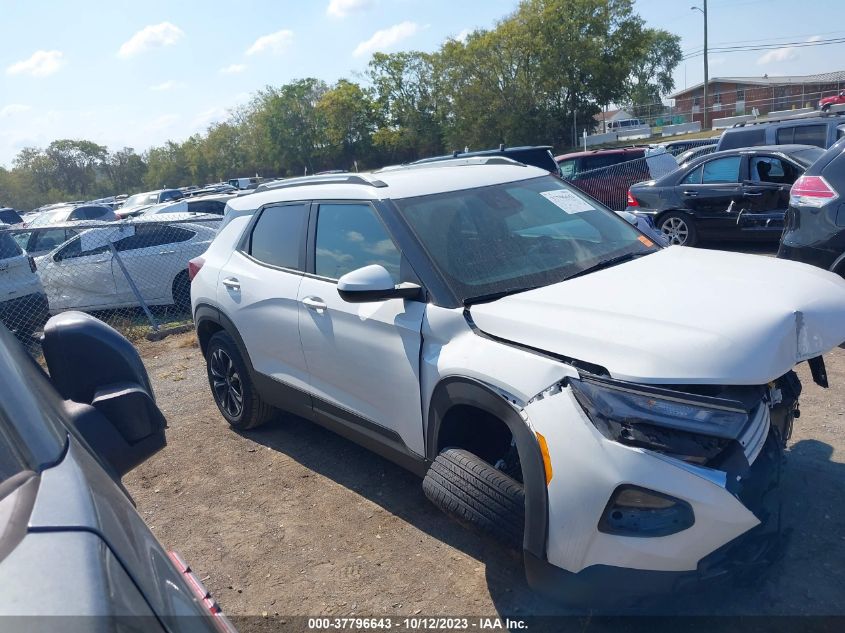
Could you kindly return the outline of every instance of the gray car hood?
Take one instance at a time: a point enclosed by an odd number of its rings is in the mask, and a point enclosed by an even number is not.
[[[764,384],[786,373],[798,362],[821,355],[845,341],[845,280],[836,275],[804,264],[766,257],[674,246],[641,258],[567,281],[507,297],[491,303],[472,306],[471,315],[478,328],[491,335],[542,350],[603,366],[616,378],[660,384]]]

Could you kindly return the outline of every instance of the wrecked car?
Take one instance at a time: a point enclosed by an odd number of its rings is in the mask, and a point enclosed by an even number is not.
[[[757,571],[780,550],[779,489],[783,451],[799,409],[801,386],[793,367],[807,361],[817,382],[827,384],[822,355],[845,340],[845,279],[802,264],[755,256],[663,246],[591,198],[544,171],[502,159],[478,157],[411,166],[369,174],[338,174],[285,180],[264,192],[230,201],[225,223],[206,252],[190,264],[193,315],[213,395],[223,417],[240,432],[270,421],[279,409],[311,419],[419,474],[426,496],[443,511],[522,550],[529,584],[577,605],[663,594],[746,570]]]

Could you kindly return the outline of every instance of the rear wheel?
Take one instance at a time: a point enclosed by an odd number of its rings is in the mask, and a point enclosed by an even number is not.
[[[432,464],[423,482],[423,491],[430,501],[448,515],[471,528],[490,535],[515,548],[521,548],[524,528],[524,489],[520,483],[470,452],[455,448],[447,448],[442,451]]]
[[[825,104],[821,107],[821,111],[823,112],[827,112],[830,110],[831,106],[831,104],[827,103],[829,104]]]
[[[694,246],[698,241],[698,236],[696,228],[692,219],[685,214],[674,212],[670,212],[661,217],[658,224],[659,231],[669,240],[670,244],[686,246]]]
[[[186,312],[190,312],[191,307],[190,284],[187,271],[181,271],[176,277],[173,283],[172,290],[174,305],[181,311]]]
[[[248,430],[259,426],[271,419],[276,410],[263,401],[255,388],[245,364],[231,336],[225,330],[214,334],[209,340],[206,352],[207,372],[212,393],[219,410],[232,427],[241,430]]]

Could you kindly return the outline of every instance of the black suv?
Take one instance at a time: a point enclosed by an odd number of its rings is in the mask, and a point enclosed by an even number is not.
[[[421,159],[410,164],[417,164],[447,160],[452,160],[456,158],[485,157],[505,157],[527,165],[535,166],[555,174],[559,173],[558,165],[551,151],[552,146],[530,146],[508,147],[501,145],[495,149],[462,152],[456,151],[451,154]]]
[[[812,145],[823,148],[828,148],[845,135],[845,113],[836,112],[819,116],[805,117],[797,116],[785,119],[752,121],[737,124],[725,130],[719,140],[716,151],[755,146],[797,144]]]
[[[793,185],[778,257],[800,261],[833,271],[845,277],[845,139],[841,139],[825,152]]]

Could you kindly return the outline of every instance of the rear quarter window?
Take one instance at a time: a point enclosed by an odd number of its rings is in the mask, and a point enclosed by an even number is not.
[[[757,146],[765,144],[765,131],[762,127],[749,129],[739,128],[735,130],[729,130],[725,132],[718,147],[718,151],[740,148]]]

